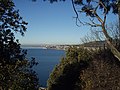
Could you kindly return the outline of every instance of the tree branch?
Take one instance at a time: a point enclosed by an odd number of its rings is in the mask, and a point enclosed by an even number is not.
[[[73,9],[76,15],[76,17],[74,17],[76,20],[76,25],[80,27],[80,25],[78,25],[78,20],[80,24],[81,23],[83,26],[84,25],[83,22],[81,22],[81,19],[80,21],[79,16],[76,10],[74,3],[74,1],[72,0],[72,3]]]

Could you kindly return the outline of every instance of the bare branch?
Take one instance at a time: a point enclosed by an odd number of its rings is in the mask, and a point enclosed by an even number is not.
[[[93,27],[101,27],[101,25],[100,24],[96,24],[85,22],[85,24],[90,26]]]
[[[80,27],[80,25],[78,25],[78,22],[82,24],[83,26],[84,24],[83,23],[79,18],[79,16],[76,10],[74,3],[74,1],[72,0],[72,3],[73,9],[76,15],[76,17],[74,17],[76,20],[76,25]]]
[[[107,22],[106,21],[106,19],[107,11],[108,11],[105,5],[100,1],[100,3],[103,7],[105,10],[104,14],[104,18],[103,23]]]
[[[95,10],[94,13],[96,17],[101,23],[102,25],[103,21],[98,15]]]
[[[95,13],[96,12],[99,6],[99,2],[95,9]]]

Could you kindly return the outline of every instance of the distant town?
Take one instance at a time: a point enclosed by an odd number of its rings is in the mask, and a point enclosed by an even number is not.
[[[22,45],[22,47],[26,48],[30,47],[28,48],[36,48],[49,49],[53,49],[62,50],[66,50],[71,46],[71,47],[76,46],[77,48],[82,47],[89,49],[94,49],[99,48],[103,47],[101,48],[106,47],[106,42],[104,41],[95,41],[93,42],[86,43],[82,44],[73,45],[52,45],[48,44],[34,45]]]
[[[47,49],[51,49],[64,50],[68,49],[69,46],[72,46],[70,45],[54,45],[44,44],[42,45],[22,45],[22,47],[27,48],[27,47],[34,48],[38,48]]]

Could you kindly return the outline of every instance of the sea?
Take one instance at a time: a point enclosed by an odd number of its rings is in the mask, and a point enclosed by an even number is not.
[[[51,72],[52,72],[54,68],[60,61],[62,57],[65,57],[65,51],[63,50],[50,49],[38,48],[33,48],[29,47],[25,48],[22,48],[27,50],[27,58],[31,59],[29,58],[34,57],[39,64],[38,65],[33,67],[33,68],[36,72],[38,76],[40,85],[43,87],[46,87],[47,85],[47,81]]]

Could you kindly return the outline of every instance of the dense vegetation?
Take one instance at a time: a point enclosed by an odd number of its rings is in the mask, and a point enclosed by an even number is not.
[[[119,90],[120,88],[120,63],[114,56],[109,49],[107,49],[91,50],[84,49],[82,48],[70,47],[66,53],[66,58],[63,58],[59,64],[55,67],[49,78],[48,83],[48,90]]]
[[[0,0],[0,90],[37,90],[39,86],[38,83],[38,79],[36,74],[35,71],[32,70],[32,67],[37,64],[34,58],[31,59],[33,60],[28,60],[26,57],[27,51],[20,48],[20,44],[18,40],[15,37],[15,33],[19,32],[22,36],[23,35],[27,28],[26,27],[27,24],[22,18],[19,14],[19,11],[14,9],[15,5],[14,4],[11,0]]]
[[[117,0],[99,0],[99,2],[93,2],[99,5],[95,7],[92,7],[95,5],[90,5],[90,3],[94,0],[86,0],[86,4],[83,4],[83,0],[72,0],[73,4],[74,11],[76,12],[77,17],[75,17],[76,21],[80,21],[78,14],[74,5],[78,5],[83,8],[79,9],[88,16],[92,18],[96,18],[102,24],[99,24],[99,25],[92,21],[92,23],[84,23],[93,26],[91,27],[95,27],[99,26],[102,27],[102,30],[105,35],[108,42],[110,49],[89,50],[83,48],[71,47],[70,47],[66,53],[66,57],[61,60],[60,64],[57,65],[52,72],[48,81],[48,90],[120,90],[120,62],[115,58],[116,54],[119,60],[120,58],[119,49],[114,47],[111,41],[111,38],[107,33],[105,21],[106,21],[106,16],[110,9],[111,8],[113,9],[113,13],[118,13],[120,17],[120,13],[119,7],[120,9],[120,0],[118,0],[119,2],[117,3],[116,4]],[[26,27],[27,23],[20,17],[19,12],[19,11],[14,9],[15,6],[12,0],[0,0],[0,90],[37,90],[39,86],[38,83],[38,79],[35,72],[32,69],[33,66],[37,64],[34,58],[33,57],[31,61],[26,58],[27,51],[20,48],[20,44],[18,40],[15,37],[15,33],[18,32],[22,35],[23,35],[27,28]],[[101,8],[104,10],[100,10],[105,14],[103,20],[98,16],[97,9]],[[48,0],[52,2],[51,3],[59,0]]]
[[[64,58],[62,59],[60,64],[56,66],[53,72],[52,72],[48,81],[48,90],[64,90],[62,89],[67,90],[74,90],[72,89],[76,87],[76,81],[80,79],[78,79],[79,77],[79,70],[81,70],[87,66],[88,65],[87,61],[88,60],[91,58],[88,56],[89,54],[88,52],[81,50],[83,49],[78,49],[80,50],[79,52],[77,48],[73,48],[71,47],[66,54],[66,58]],[[84,60],[80,58],[84,58],[83,57],[88,59]],[[86,56],[84,55],[86,52]],[[89,58],[88,58],[86,57],[89,57]],[[82,56],[79,56],[80,55]]]
[[[85,90],[119,90],[120,88],[120,63],[114,56],[110,51],[111,50],[108,49],[100,51],[99,52],[94,54],[94,56],[92,60],[89,64],[89,67],[87,69],[83,70],[80,76],[81,80],[82,82],[83,80],[82,89]]]

